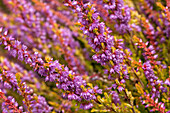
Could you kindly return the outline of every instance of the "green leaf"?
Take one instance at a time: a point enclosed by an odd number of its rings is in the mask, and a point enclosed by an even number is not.
[[[135,84],[137,90],[139,94],[144,94],[144,92],[141,86],[137,84]]]
[[[20,80],[21,74],[20,73],[16,73],[15,75],[17,80],[17,83],[20,84],[21,82],[21,78]]]

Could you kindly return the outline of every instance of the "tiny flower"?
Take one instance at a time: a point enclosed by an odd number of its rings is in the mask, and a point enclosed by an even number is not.
[[[120,92],[125,89],[121,86],[118,86],[118,91]]]

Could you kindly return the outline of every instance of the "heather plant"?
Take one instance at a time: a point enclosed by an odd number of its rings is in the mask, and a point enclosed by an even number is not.
[[[170,0],[81,0],[0,0],[0,106],[0,112],[5,113],[61,113],[68,112],[83,113],[94,112],[98,113],[103,112],[114,113],[147,113],[151,112],[158,113],[170,113],[170,22]]]

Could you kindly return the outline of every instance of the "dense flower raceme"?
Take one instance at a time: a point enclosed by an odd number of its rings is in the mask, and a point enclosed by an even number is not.
[[[107,29],[103,22],[99,22],[100,20],[99,15],[95,8],[89,3],[85,4],[79,3],[77,1],[73,2],[66,1],[68,2],[64,5],[68,5],[71,6],[76,13],[78,13],[79,20],[79,24],[81,24],[81,30],[82,30],[84,34],[88,36],[87,38],[88,42],[93,49],[94,49],[97,54],[93,55],[93,59],[102,65],[108,65],[110,61],[112,66],[112,68],[108,70],[106,68],[105,73],[106,74],[110,75],[107,77],[112,80],[117,78],[117,80],[121,81],[116,86],[119,92],[125,91],[125,87],[120,86],[125,83],[125,80],[123,79],[127,79],[129,78],[128,75],[127,68],[126,64],[123,63],[123,61],[125,54],[122,50],[122,46],[123,44],[121,43],[122,39],[117,39],[109,34],[111,32],[108,27]],[[119,76],[115,78],[111,76],[115,73],[117,73]],[[112,98],[115,99],[114,102],[115,104],[119,103],[116,98]],[[85,13],[83,12],[82,11],[82,10],[86,10]],[[123,78],[122,76],[123,74]]]
[[[151,86],[152,92],[151,90],[150,94],[146,94],[145,92],[144,96],[140,96],[142,97],[140,98],[142,102],[142,104],[146,104],[145,108],[146,107],[148,107],[153,106],[154,108],[149,111],[153,112],[156,111],[160,111],[161,113],[165,113],[165,107],[163,102],[159,102],[158,104],[158,98],[160,98],[160,92],[164,93],[167,92],[167,89],[163,86],[166,82],[167,81],[163,82],[162,80],[158,80],[158,77],[154,75],[153,69],[152,68],[149,62],[147,62],[143,64],[143,68],[145,75],[149,82],[147,86],[147,87]]]
[[[74,9],[72,10],[77,13],[79,18],[78,23],[81,27],[81,29],[85,35],[87,35],[88,44],[93,48],[96,54],[94,56],[93,54],[93,59],[102,65],[105,65],[109,63],[109,61],[113,62],[114,64],[113,68],[111,68],[110,73],[118,73],[121,71],[120,67],[125,67],[127,66],[122,64],[123,60],[124,52],[120,49],[122,49],[122,39],[115,39],[117,38],[112,36],[108,33],[112,33],[111,32],[108,27],[107,29],[103,22],[98,22],[100,21],[99,14],[93,6],[92,7],[90,3],[83,4],[76,1],[72,2],[66,1],[69,2],[64,5],[69,6],[70,6]],[[81,11],[86,10],[83,12]],[[126,73],[125,75],[127,76]]]
[[[150,84],[152,86],[152,90],[151,95],[152,93],[152,98],[159,97],[160,97],[160,90],[162,93],[167,92],[167,89],[163,86],[164,82],[162,80],[158,80],[158,79],[157,75],[156,77],[153,71],[152,67],[149,62],[149,61],[143,64],[143,68],[145,75],[149,82],[148,84],[148,88]]]
[[[4,35],[0,35],[1,39],[0,37],[1,45],[2,43],[9,52],[10,50],[10,54],[15,57],[18,56],[18,59],[22,61],[23,60],[32,67],[33,67],[33,69],[38,71],[38,72],[41,76],[45,76],[45,81],[54,81],[58,82],[56,84],[57,87],[66,91],[67,91],[71,92],[69,93],[64,94],[64,97],[66,97],[70,100],[76,100],[80,101],[83,99],[88,100],[86,101],[95,100],[96,98],[95,94],[97,93],[101,94],[102,92],[102,90],[97,87],[94,87],[94,89],[83,89],[86,91],[83,91],[82,87],[86,88],[85,87],[86,85],[86,81],[81,78],[83,77],[79,76],[74,76],[74,72],[70,71],[69,70],[67,67],[65,67],[62,65],[56,60],[57,61],[52,61],[52,59],[49,59],[49,62],[45,63],[42,59],[43,58],[37,57],[39,56],[37,52],[36,52],[32,55],[29,54],[29,51],[27,51],[27,47],[25,45],[21,45],[21,42],[18,41],[13,39],[12,37],[7,35],[7,31],[6,31],[2,34]],[[89,108],[88,109],[92,107],[92,105],[91,105],[87,107]],[[87,109],[86,104],[84,109]],[[1,31],[2,33],[2,29],[1,27]]]

